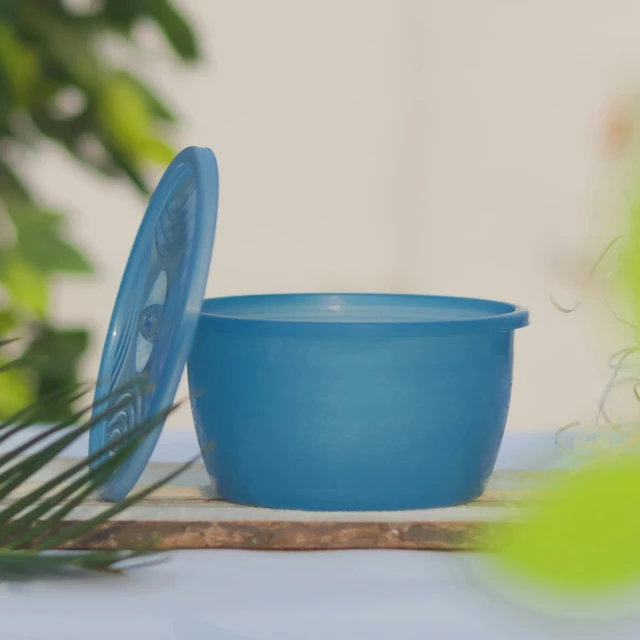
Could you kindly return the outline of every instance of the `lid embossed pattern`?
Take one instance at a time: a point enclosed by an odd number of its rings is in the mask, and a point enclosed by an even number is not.
[[[166,205],[147,248],[146,260],[148,271],[147,279],[132,279],[130,297],[129,312],[123,331],[115,336],[117,344],[112,374],[109,385],[109,394],[114,392],[139,376],[145,376],[145,386],[153,390],[166,363],[168,350],[153,349],[157,339],[159,343],[172,337],[168,333],[175,322],[178,311],[182,306],[177,298],[184,297],[184,285],[187,267],[184,257],[192,245],[196,199],[195,183],[191,172],[190,176]],[[109,419],[106,428],[108,441],[112,441],[147,417],[153,397],[153,393],[140,394],[141,387],[136,385],[109,399],[107,406],[120,402],[127,396],[135,396],[134,401]]]
[[[217,215],[218,183],[217,165],[213,153],[207,149],[189,148],[179,154],[167,170],[153,195],[137,235],[120,286],[104,348],[97,386],[95,414],[127,400],[122,409],[96,425],[90,433],[90,454],[95,452],[171,405],[192,343],[204,293],[211,255]],[[101,498],[119,500],[129,492],[146,466],[162,429],[162,424],[146,437],[134,454],[114,475],[101,491]],[[131,384],[140,379],[142,384]]]

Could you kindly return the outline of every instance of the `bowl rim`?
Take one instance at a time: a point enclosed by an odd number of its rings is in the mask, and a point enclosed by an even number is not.
[[[240,295],[207,298],[203,301],[197,331],[223,331],[278,334],[329,335],[379,335],[383,336],[404,335],[455,335],[459,334],[512,331],[529,325],[529,311],[522,306],[495,300],[467,297],[415,294],[385,293],[316,292],[310,293],[275,293]],[[245,317],[215,310],[209,307],[230,302],[245,302],[301,298],[314,299],[331,297],[348,298],[396,299],[411,302],[426,300],[441,302],[443,306],[455,304],[472,309],[476,307],[485,311],[484,315],[457,319],[418,320],[360,321],[321,320]],[[487,314],[487,307],[494,307],[496,312]]]

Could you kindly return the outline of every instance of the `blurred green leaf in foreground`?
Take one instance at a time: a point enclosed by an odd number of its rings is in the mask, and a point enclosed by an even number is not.
[[[18,335],[25,355],[21,369],[11,368],[0,373],[0,419],[57,389],[62,389],[75,381],[78,360],[89,342],[86,330],[61,328],[51,321],[51,280],[63,274],[91,274],[91,264],[66,234],[64,213],[53,210],[34,193],[23,176],[20,157],[46,140],[58,144],[75,161],[91,168],[109,180],[126,180],[144,195],[149,193],[144,171],[148,164],[167,165],[174,153],[166,138],[177,117],[157,93],[130,70],[113,64],[103,55],[105,39],[119,39],[134,60],[141,52],[135,29],[140,23],[154,24],[178,59],[189,64],[200,58],[193,28],[169,0],[0,0],[0,336]],[[61,404],[51,419],[70,414],[72,409]]]
[[[637,173],[637,146],[640,127],[628,121],[622,129],[630,138],[632,145],[633,183],[627,198],[628,224],[622,235],[607,245],[606,252],[615,251],[615,268],[608,275],[614,275],[621,285],[626,318],[619,315],[610,307],[615,316],[626,326],[631,345],[614,355],[612,362],[613,373],[601,401],[595,431],[597,439],[602,434],[596,453],[587,458],[560,481],[542,492],[539,503],[528,512],[522,522],[508,529],[504,538],[496,539],[498,564],[521,584],[537,589],[540,594],[546,593],[545,606],[552,606],[556,613],[565,613],[569,608],[582,616],[593,616],[602,606],[602,611],[616,611],[623,602],[625,612],[630,605],[635,613],[640,613],[640,368],[636,357],[640,351],[640,198],[640,177]],[[630,420],[618,424],[610,418],[605,406],[611,390],[618,381],[630,383],[636,406]]]
[[[584,597],[590,600],[598,596],[605,597],[627,587],[639,588],[640,582],[640,456],[636,454],[616,455],[594,460],[585,467],[569,474],[555,486],[546,490],[538,506],[532,508],[523,522],[513,528],[499,546],[501,563],[512,572],[541,589],[547,588],[555,595],[574,599]]]

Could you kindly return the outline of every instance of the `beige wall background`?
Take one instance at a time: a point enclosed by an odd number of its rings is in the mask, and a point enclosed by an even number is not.
[[[635,0],[482,0],[184,0],[180,3],[198,27],[207,61],[190,71],[171,62],[153,29],[141,27],[146,55],[133,63],[176,107],[183,119],[175,146],[202,145],[215,149],[221,168],[221,197],[218,229],[207,291],[209,296],[238,293],[337,290],[455,294],[502,299],[530,307],[533,325],[518,334],[510,429],[555,428],[593,410],[607,372],[588,319],[559,314],[547,300],[561,285],[569,296],[593,222],[593,208],[609,169],[602,147],[602,128],[613,102],[640,81],[640,4]],[[73,165],[60,151],[48,147],[29,159],[32,180],[41,193],[73,213],[69,233],[92,255],[99,272],[96,279],[60,282],[55,312],[61,320],[93,326],[96,337],[83,367],[87,378],[94,378],[119,280],[145,204],[130,188],[105,182]],[[192,428],[187,407],[169,420],[171,428]],[[122,43],[104,43],[109,55],[130,60]],[[188,394],[184,382],[178,396]]]

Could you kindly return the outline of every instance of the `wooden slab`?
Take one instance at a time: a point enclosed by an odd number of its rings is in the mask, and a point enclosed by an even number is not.
[[[484,495],[472,503],[448,508],[386,512],[314,512],[268,509],[240,506],[215,498],[203,466],[194,466],[169,485],[162,488],[86,536],[64,547],[78,549],[108,549],[146,547],[152,539],[159,549],[191,549],[218,548],[296,550],[327,549],[409,549],[474,550],[482,548],[487,533],[517,519],[522,507],[533,500],[540,485],[550,479],[550,473],[506,471],[495,472]],[[77,461],[58,459],[0,504],[0,508],[28,492]],[[104,509],[105,504],[93,499],[71,512],[63,527],[90,518]],[[170,472],[176,466],[166,463],[151,463],[142,478],[138,490]]]

